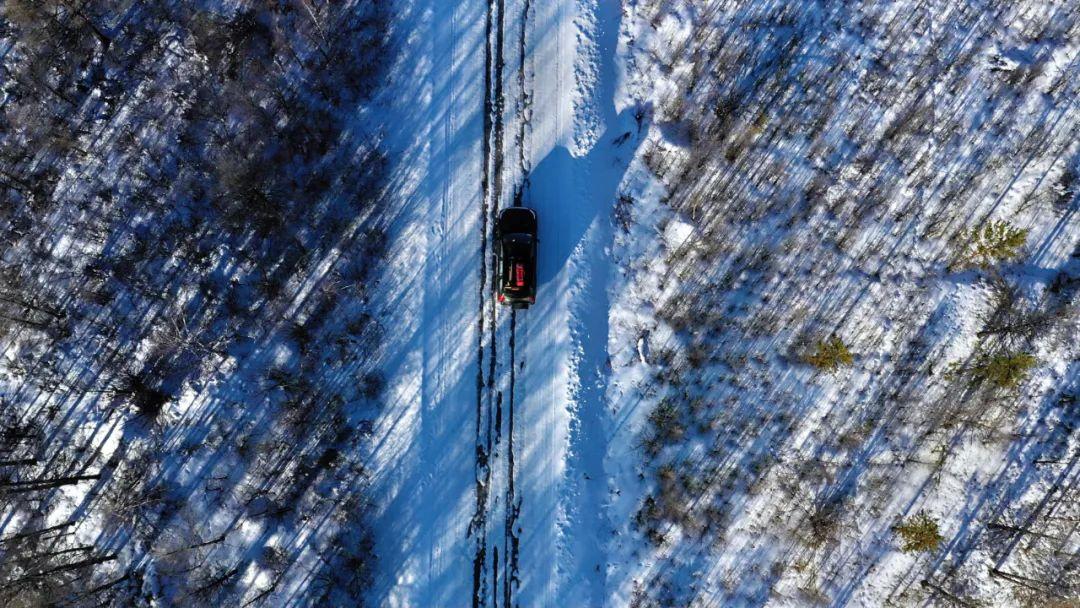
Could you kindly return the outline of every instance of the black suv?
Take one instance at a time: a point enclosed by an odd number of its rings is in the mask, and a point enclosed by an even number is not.
[[[500,303],[518,309],[525,309],[535,301],[536,281],[537,216],[533,210],[522,207],[508,207],[499,213],[495,229],[495,250],[498,262],[497,275],[495,287],[497,298]]]

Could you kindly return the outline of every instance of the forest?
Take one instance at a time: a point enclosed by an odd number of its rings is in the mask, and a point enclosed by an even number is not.
[[[385,8],[378,3],[254,3],[235,10],[206,2],[107,0],[5,0],[0,7],[0,327],[0,599],[10,606],[155,606],[168,597],[177,605],[280,605],[288,596],[310,602],[357,605],[371,573],[372,551],[366,519],[366,471],[358,457],[383,380],[373,362],[382,330],[366,305],[366,293],[379,275],[386,240],[380,218],[386,164],[378,125],[361,111],[380,85],[387,37]]]

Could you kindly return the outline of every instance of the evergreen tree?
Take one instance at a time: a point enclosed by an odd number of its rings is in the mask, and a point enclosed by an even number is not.
[[[1034,356],[1025,352],[1002,352],[995,354],[983,353],[976,356],[973,364],[965,367],[955,362],[948,373],[955,375],[966,375],[975,383],[988,382],[998,388],[1014,388],[1020,384],[1038,361]]]
[[[933,551],[939,547],[944,538],[940,533],[938,523],[924,511],[920,511],[913,516],[894,526],[893,530],[900,538],[902,542],[901,549],[906,553],[926,552]]]
[[[804,357],[807,363],[820,370],[833,371],[843,366],[847,366],[853,364],[853,356],[846,344],[839,337],[833,337],[827,340],[818,341],[814,352]]]
[[[1029,230],[1017,228],[1006,221],[998,220],[987,222],[979,228],[975,228],[961,233],[961,239],[964,243],[963,251],[957,264],[960,268],[975,266],[982,268],[987,268],[998,262],[1015,259],[1026,242]]]

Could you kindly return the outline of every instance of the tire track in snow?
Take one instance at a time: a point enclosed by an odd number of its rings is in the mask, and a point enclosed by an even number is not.
[[[513,310],[508,335],[505,323],[500,323],[500,306],[492,296],[490,300],[490,340],[488,366],[488,398],[495,425],[494,442],[489,451],[492,474],[486,520],[490,523],[488,543],[494,548],[491,561],[491,606],[497,608],[501,596],[504,606],[512,606],[514,577],[510,564],[517,561],[513,548],[516,543],[511,540],[514,505],[513,472],[513,405],[505,413],[503,409],[504,403],[513,404],[513,350],[509,351],[509,363],[499,356],[504,352],[499,347],[504,341],[513,344]],[[491,110],[492,128],[490,211],[490,225],[494,226],[503,203],[506,167],[505,158],[506,110],[505,51],[506,45],[505,28],[507,21],[506,0],[495,0],[495,23],[489,49],[493,55],[491,95],[493,103]],[[495,291],[497,259],[495,250],[492,246],[489,272],[491,295]],[[506,366],[510,369],[511,378],[509,386],[504,386]],[[500,517],[503,519],[501,530],[497,523]],[[499,460],[505,460],[505,468]]]
[[[519,59],[517,69],[517,80],[519,92],[521,96],[518,109],[519,117],[517,138],[519,175],[522,181],[515,190],[514,201],[514,206],[522,206],[523,191],[527,188],[530,168],[530,161],[527,157],[527,133],[530,125],[532,96],[526,76],[527,54],[527,34],[531,9],[531,0],[523,0],[518,43]]]
[[[505,545],[501,555],[498,549],[501,538],[497,528],[497,522],[500,510],[505,509],[504,496],[499,495],[498,488],[506,483],[498,466],[503,449],[501,445],[503,434],[503,392],[498,388],[499,368],[499,331],[498,314],[500,306],[494,297],[489,297],[489,341],[487,388],[489,419],[494,419],[494,438],[488,449],[492,471],[487,520],[491,522],[488,532],[491,536],[489,540],[494,549],[490,566],[491,572],[491,596],[493,608],[497,608],[499,597],[499,571],[502,565],[500,558],[506,559]],[[505,97],[503,73],[504,66],[505,20],[505,0],[494,0],[495,22],[493,32],[494,38],[489,40],[489,51],[493,56],[490,93],[493,104],[490,113],[492,124],[492,145],[490,158],[492,181],[490,193],[489,214],[490,229],[484,238],[489,238],[495,226],[502,200],[504,169],[504,147],[505,127],[504,123]],[[494,294],[496,281],[497,255],[493,245],[490,252],[489,281],[489,295]]]
[[[521,507],[521,501],[515,497],[515,477],[514,432],[516,361],[516,310],[510,310],[510,331],[509,348],[510,352],[509,400],[507,462],[506,516],[504,522],[504,537],[505,557],[503,583],[504,606],[508,608],[513,606],[513,589],[519,579],[518,565],[520,540],[518,532],[514,530]]]
[[[499,479],[496,463],[503,425],[502,394],[495,389],[498,375],[498,304],[492,296],[494,289],[495,249],[488,249],[488,240],[497,217],[503,182],[504,110],[503,63],[505,0],[488,0],[485,18],[485,35],[483,117],[483,157],[480,245],[480,299],[478,317],[476,420],[476,508],[468,533],[477,535],[473,564],[473,584],[472,603],[474,607],[487,606],[489,591],[495,607],[498,603],[500,558],[497,542],[491,543],[491,565],[488,571],[489,534],[495,533],[489,522],[492,509],[497,507],[498,494],[492,492]],[[501,559],[506,560],[507,553],[504,546]],[[486,333],[488,341],[486,354],[484,342]]]
[[[488,208],[491,191],[492,74],[493,60],[491,46],[493,23],[493,0],[489,0],[485,12],[485,41],[483,109],[483,166],[481,178],[481,193],[479,306],[477,317],[477,363],[475,417],[476,421],[475,436],[475,486],[476,504],[474,514],[468,529],[468,535],[476,537],[473,564],[472,607],[479,608],[485,605],[485,582],[484,577],[487,554],[487,501],[491,478],[489,462],[491,439],[490,419],[485,414],[484,336],[488,283],[487,255]]]
[[[523,499],[516,496],[514,438],[515,431],[516,377],[518,368],[517,351],[517,310],[510,310],[509,365],[509,404],[508,427],[506,513],[504,524],[504,541],[506,560],[503,579],[504,606],[509,608],[514,605],[513,600],[515,587],[519,584],[520,529],[516,529]],[[518,44],[519,61],[517,67],[517,78],[518,92],[521,97],[518,107],[518,128],[516,143],[518,150],[518,175],[520,182],[514,187],[513,206],[523,206],[523,193],[528,181],[528,168],[526,156],[526,137],[528,125],[528,111],[531,97],[526,84],[526,38],[530,7],[530,0],[524,0],[520,21]]]

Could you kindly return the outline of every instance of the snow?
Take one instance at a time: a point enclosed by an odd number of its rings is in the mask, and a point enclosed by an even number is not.
[[[604,545],[611,525],[603,514],[609,491],[602,466],[611,422],[604,404],[608,315],[607,286],[612,269],[607,257],[612,236],[608,206],[637,145],[636,139],[613,140],[632,129],[631,111],[614,109],[619,11],[613,3],[506,1],[501,19],[494,4],[467,1],[454,7],[403,9],[399,28],[415,32],[407,42],[393,98],[419,101],[410,107],[388,104],[400,121],[421,126],[398,141],[400,200],[404,207],[399,268],[423,268],[398,290],[424,294],[418,308],[398,307],[390,324],[418,329],[412,338],[391,348],[401,353],[392,401],[375,432],[376,486],[384,501],[379,521],[382,577],[374,596],[386,605],[454,605],[474,595],[474,542],[486,550],[480,586],[485,601],[500,601],[513,567],[505,563],[511,535],[519,535],[517,580],[512,580],[514,600],[524,606],[604,602]],[[500,309],[493,319],[484,308],[485,334],[477,335],[481,212],[485,175],[482,125],[485,17],[489,9],[504,28],[503,167],[491,175],[492,200],[508,206],[520,187],[524,204],[537,210],[540,218],[539,286],[536,306],[514,315],[514,370],[509,369],[510,314]],[[482,523],[474,518],[473,426],[495,425]],[[481,393],[482,420],[474,419],[476,366],[498,394]],[[502,525],[517,510],[513,531]],[[510,483],[519,499],[510,504]],[[478,341],[484,360],[475,361]]]
[[[411,126],[394,132],[387,143],[395,159],[391,175],[402,234],[391,254],[393,283],[386,285],[376,305],[392,312],[386,323],[402,329],[385,348],[394,355],[384,369],[391,379],[382,413],[375,427],[372,448],[374,490],[379,498],[374,526],[381,574],[372,590],[379,606],[461,605],[469,596],[472,577],[471,546],[468,536],[473,487],[474,385],[478,276],[473,263],[478,252],[482,118],[482,87],[484,26],[482,2],[405,6],[395,14],[394,30],[411,33],[400,45],[393,88],[384,101],[392,123]]]
[[[766,314],[804,294],[808,304],[780,316],[781,328],[835,310],[831,330],[862,347],[856,353],[856,370],[809,378],[787,357],[770,357],[768,352],[783,347],[783,331],[763,344],[747,331],[730,339],[706,342],[712,350],[729,351],[718,377],[746,365],[764,390],[733,377],[734,391],[718,385],[703,390],[708,396],[754,412],[755,401],[767,416],[798,416],[793,436],[773,435],[771,451],[780,462],[756,481],[762,485],[737,507],[722,536],[706,548],[673,525],[659,548],[641,543],[631,521],[650,485],[651,468],[635,464],[635,448],[612,449],[607,465],[624,494],[611,519],[626,523],[610,546],[609,587],[616,606],[647,596],[660,603],[693,601],[706,605],[804,605],[816,600],[859,605],[880,605],[900,590],[906,598],[920,597],[918,573],[927,562],[894,550],[889,527],[897,517],[924,508],[940,521],[945,539],[961,536],[982,505],[958,514],[958,505],[1010,465],[1001,456],[1007,441],[977,441],[963,433],[949,447],[951,457],[943,471],[909,464],[899,476],[870,472],[898,459],[935,460],[938,454],[921,450],[922,436],[908,438],[917,455],[905,455],[903,443],[871,442],[866,461],[879,463],[851,475],[858,483],[851,510],[862,515],[846,518],[840,542],[824,554],[799,549],[799,537],[805,534],[804,514],[787,508],[784,476],[807,454],[816,453],[848,425],[833,410],[855,417],[898,366],[897,354],[906,350],[911,328],[922,326],[919,341],[929,345],[930,381],[920,381],[923,398],[912,396],[908,411],[930,411],[948,397],[944,362],[963,361],[980,346],[976,334],[993,308],[988,285],[969,274],[934,280],[941,243],[915,243],[912,235],[925,228],[882,221],[867,223],[837,251],[844,264],[855,262],[876,280],[865,282],[835,269],[839,265],[806,241],[785,243],[767,276],[771,306],[733,296],[723,314],[770,320]],[[658,366],[640,355],[642,340],[682,353],[689,348],[687,330],[667,328],[657,313],[688,297],[696,279],[671,268],[681,257],[695,260],[698,273],[723,265],[730,252],[753,252],[771,240],[769,233],[734,224],[720,224],[713,218],[679,216],[664,207],[664,187],[629,178],[623,187],[634,196],[635,224],[617,243],[616,262],[624,281],[610,313],[620,336],[609,343],[615,371],[608,403],[623,410],[629,431],[611,443],[625,445],[643,437],[646,415],[670,393],[652,380]],[[672,108],[691,56],[679,54],[702,21],[691,3],[674,2],[665,10],[644,2],[627,10],[632,16],[627,43],[628,95],[660,109],[644,149],[657,148],[674,157],[690,152],[685,124]],[[1075,221],[1033,210],[1029,193],[1042,189],[1075,152],[1065,145],[1061,156],[1036,155],[1019,166],[1001,165],[983,183],[1009,186],[990,190],[987,202],[999,201],[990,214],[1032,228],[1029,244],[1041,242],[1058,253],[1042,272],[1024,265],[1011,276],[1037,294],[1066,266],[1079,238]],[[1036,401],[1066,389],[1075,373],[1074,350],[1048,335],[1038,348],[1041,366],[1025,384],[1025,395]],[[912,203],[932,210],[938,203],[921,188],[905,187],[902,198],[891,199],[888,213],[897,214]],[[1075,116],[1069,107],[1027,94],[1030,116]],[[702,462],[700,442],[687,440],[668,460],[680,466]],[[832,213],[807,217],[818,239],[833,239]],[[835,209],[851,196],[849,190],[836,185],[824,192],[824,201]],[[739,7],[713,2],[707,12],[742,19]],[[858,182],[864,175],[857,165],[841,165],[840,181]],[[743,272],[721,288],[753,289],[751,272]],[[772,143],[769,152],[787,156],[800,153],[783,141]],[[807,577],[789,569],[811,567],[823,577],[807,587]],[[898,414],[879,409],[867,423],[879,425]],[[984,573],[968,573],[984,585],[981,597],[995,597]],[[874,488],[886,485],[890,501],[873,503]],[[891,107],[868,123],[886,125],[896,113]],[[1062,221],[1073,226],[1049,239],[1043,231],[1063,226]],[[876,253],[891,245],[909,253],[882,256]],[[938,27],[951,17],[943,11],[933,18]],[[1050,83],[1040,75],[1036,85],[1044,91]],[[686,226],[708,224],[698,235]],[[798,270],[812,260],[804,280]],[[785,166],[796,172],[798,158]]]
[[[311,590],[353,563],[334,559],[343,548],[370,558],[362,531],[371,526],[375,564],[365,596],[375,606],[691,606],[934,605],[951,593],[969,603],[1024,606],[1021,592],[993,570],[1068,581],[1051,557],[1080,550],[1074,529],[1055,522],[1076,519],[1077,407],[1080,347],[1075,284],[1080,279],[1077,183],[1080,160],[1075,1],[963,4],[945,2],[743,3],[726,0],[401,0],[390,4],[388,61],[378,93],[359,107],[340,137],[359,164],[376,145],[388,164],[377,210],[342,219],[349,227],[283,282],[284,297],[228,349],[200,344],[198,379],[182,379],[153,426],[138,426],[114,397],[77,396],[87,409],[53,437],[121,463],[105,491],[148,468],[170,493],[188,496],[149,547],[121,509],[95,508],[92,483],[61,486],[42,521],[56,525],[83,514],[72,540],[117,547],[121,558],[95,572],[95,582],[136,570],[151,605],[179,602],[176,569],[207,563],[194,587],[236,566],[236,599],[275,605],[309,605]],[[491,230],[499,208],[529,206],[539,215],[538,293],[531,309],[512,311],[493,302]],[[960,260],[968,230],[996,220],[1029,231],[1017,257],[981,267]],[[128,250],[155,214],[128,217],[133,228],[92,241],[70,228],[46,240],[55,259]],[[245,240],[209,249],[205,280],[230,286],[240,308],[252,301]],[[997,390],[964,375],[987,353],[1030,352],[1038,362],[1014,388]],[[374,329],[335,343],[349,363],[305,354],[305,324],[341,325],[357,310]],[[901,552],[893,526],[921,511],[938,523],[943,543],[926,553]],[[115,182],[117,196],[133,197],[125,157],[63,167],[62,182],[74,192],[89,171]],[[208,62],[181,39],[164,41],[163,81],[192,79]],[[154,82],[144,81],[128,107],[89,135],[106,143],[137,118]],[[158,308],[131,306],[128,331],[188,332],[186,315],[162,326]],[[998,335],[994,315],[1045,313],[1051,319],[1036,332]],[[19,391],[19,337],[7,341],[0,374],[4,397]],[[835,338],[851,351],[852,363],[815,369],[808,355]],[[318,371],[318,399],[290,401],[286,394],[304,364]],[[166,291],[174,311],[199,308],[207,290],[191,282]],[[384,262],[349,253],[375,226],[389,239]],[[344,460],[293,492],[286,482],[325,458]],[[138,127],[131,136],[149,143],[175,137],[167,120]],[[158,344],[146,339],[124,354],[132,364],[151,362]],[[335,417],[295,435],[285,427],[315,411]],[[26,513],[1,511],[3,531],[23,529]],[[343,307],[315,307],[322,294],[340,289]],[[188,262],[169,257],[157,271],[176,274]],[[56,395],[25,406],[25,413],[44,413]],[[1004,285],[1016,289],[1015,312],[1003,307]],[[1045,532],[1000,535],[1003,523]],[[277,521],[276,507],[305,515]],[[1059,595],[1072,601],[1078,588],[1062,584]],[[318,27],[318,6],[301,4]],[[347,425],[343,440],[323,427]],[[196,102],[178,95],[176,112]]]

